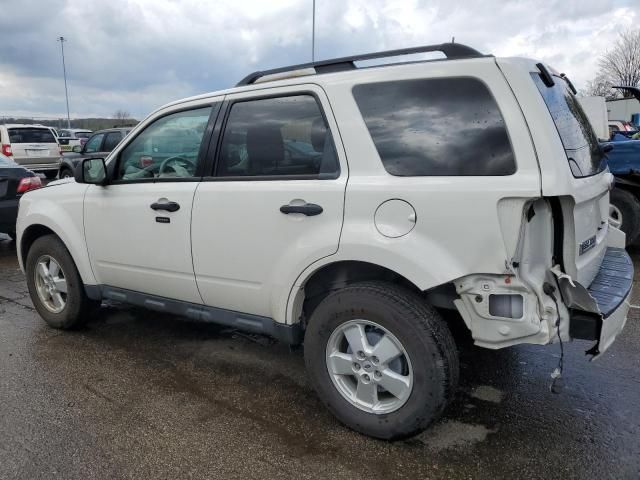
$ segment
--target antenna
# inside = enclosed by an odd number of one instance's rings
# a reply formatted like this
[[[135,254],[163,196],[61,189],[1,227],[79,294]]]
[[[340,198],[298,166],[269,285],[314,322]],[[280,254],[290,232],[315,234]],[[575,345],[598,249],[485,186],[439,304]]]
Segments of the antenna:
[[[315,62],[315,16],[316,4],[316,0],[312,0],[312,53],[311,57],[312,63]]]

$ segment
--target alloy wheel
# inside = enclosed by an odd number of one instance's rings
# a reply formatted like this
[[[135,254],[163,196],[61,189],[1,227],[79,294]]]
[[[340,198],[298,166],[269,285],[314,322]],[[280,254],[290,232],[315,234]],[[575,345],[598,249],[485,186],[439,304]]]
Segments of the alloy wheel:
[[[609,223],[615,228],[619,229],[623,223],[623,218],[622,213],[619,208],[612,204],[609,204]]]
[[[409,399],[413,386],[413,371],[409,357],[401,342],[385,328],[369,320],[358,319],[346,322],[335,329],[329,339],[326,350],[326,361],[327,369],[334,385],[344,398],[359,409],[369,413],[384,414],[397,410]]]
[[[68,288],[66,278],[64,273],[60,265],[55,259],[48,255],[43,255],[37,260],[34,274],[35,278],[35,284],[38,297],[47,310],[53,313],[60,313],[66,307]]]

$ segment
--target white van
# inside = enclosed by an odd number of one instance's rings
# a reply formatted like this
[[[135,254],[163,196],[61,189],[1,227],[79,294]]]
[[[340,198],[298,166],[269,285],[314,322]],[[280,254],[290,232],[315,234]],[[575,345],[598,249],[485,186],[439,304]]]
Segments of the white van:
[[[44,173],[47,178],[52,179],[56,177],[58,171],[62,153],[59,144],[50,127],[24,124],[5,124],[0,126],[0,136],[1,154],[13,159],[16,163],[32,171]]]

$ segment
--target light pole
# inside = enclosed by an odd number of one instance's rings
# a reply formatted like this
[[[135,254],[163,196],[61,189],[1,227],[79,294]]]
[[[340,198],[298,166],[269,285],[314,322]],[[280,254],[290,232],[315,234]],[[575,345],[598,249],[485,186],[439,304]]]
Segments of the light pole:
[[[64,42],[67,40],[61,35],[57,40],[61,45],[62,59],[63,71],[65,90],[66,101],[67,115],[67,128],[69,129],[71,128],[70,124],[69,101],[67,85],[66,72],[65,60],[64,53]]]
[[[313,0],[312,5],[313,12],[312,13],[312,64],[315,60],[315,9],[316,11],[315,4],[316,2],[317,1]]]

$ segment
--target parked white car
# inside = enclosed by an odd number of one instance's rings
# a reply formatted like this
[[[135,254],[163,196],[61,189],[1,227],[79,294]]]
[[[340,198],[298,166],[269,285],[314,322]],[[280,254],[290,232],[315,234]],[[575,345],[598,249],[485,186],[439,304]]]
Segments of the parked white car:
[[[441,310],[458,311],[479,346],[496,349],[524,343],[544,345],[578,338],[594,342],[589,353],[597,357],[608,349],[625,324],[633,275],[632,263],[624,248],[624,234],[607,224],[611,178],[593,130],[565,79],[536,60],[485,56],[460,44],[444,44],[326,61],[251,74],[232,89],[181,100],[162,107],[139,124],[105,159],[84,159],[76,171],[76,181],[59,181],[22,197],[18,223],[18,254],[36,310],[53,328],[78,327],[105,298],[273,336],[291,344],[303,342],[308,375],[320,398],[343,424],[370,436],[392,439],[410,436],[432,424],[455,393],[459,373],[457,348]],[[354,61],[438,50],[446,59],[356,69]]]
[[[5,124],[0,126],[0,137],[1,153],[10,158],[20,165],[32,171],[44,173],[46,177],[51,179],[57,176],[62,153],[59,144],[50,127],[38,125],[18,124]]]
[[[74,146],[82,146],[88,139],[92,135],[93,131],[86,129],[60,129],[58,138],[63,152],[71,152]]]

